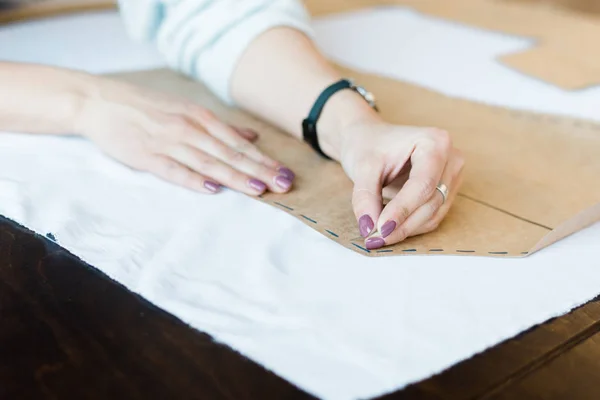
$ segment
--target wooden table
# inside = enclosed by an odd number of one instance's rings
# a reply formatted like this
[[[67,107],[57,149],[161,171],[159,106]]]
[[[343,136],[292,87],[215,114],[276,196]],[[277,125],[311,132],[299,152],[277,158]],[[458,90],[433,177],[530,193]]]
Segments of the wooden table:
[[[0,399],[263,399],[311,399],[309,395],[225,346],[216,343],[207,335],[194,330],[77,259],[52,242],[0,217]],[[441,374],[380,399],[600,399],[600,299],[596,299],[568,314],[537,327],[451,368]],[[513,0],[557,3],[588,11],[600,11],[596,0]]]
[[[314,398],[227,347],[216,343],[206,334],[196,331],[76,258],[51,241],[0,217],[0,399],[283,399],[309,399]],[[382,398],[395,399],[600,399],[600,300],[595,300],[563,317],[551,321],[455,366],[439,375]]]

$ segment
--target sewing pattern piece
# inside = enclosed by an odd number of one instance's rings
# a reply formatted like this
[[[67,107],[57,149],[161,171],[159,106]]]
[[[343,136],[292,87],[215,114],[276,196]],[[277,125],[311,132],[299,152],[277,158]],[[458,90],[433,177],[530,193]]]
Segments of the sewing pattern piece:
[[[467,166],[463,185],[449,214],[435,232],[406,239],[401,243],[371,251],[364,246],[351,205],[352,184],[338,164],[324,160],[305,144],[245,113],[222,104],[200,84],[169,70],[144,71],[119,75],[115,77],[153,89],[189,98],[211,109],[223,120],[236,125],[252,128],[261,133],[257,146],[297,172],[293,190],[286,194],[265,193],[257,199],[293,216],[330,239],[364,256],[379,257],[422,254],[440,255],[503,257],[524,257],[600,219],[600,187],[597,183],[600,172],[600,127],[591,122],[506,109],[453,98],[407,83],[338,67],[343,76],[351,76],[374,92],[379,101],[380,111],[386,120],[400,125],[439,126],[449,130],[455,144],[465,155]],[[316,175],[321,179],[307,179]]]

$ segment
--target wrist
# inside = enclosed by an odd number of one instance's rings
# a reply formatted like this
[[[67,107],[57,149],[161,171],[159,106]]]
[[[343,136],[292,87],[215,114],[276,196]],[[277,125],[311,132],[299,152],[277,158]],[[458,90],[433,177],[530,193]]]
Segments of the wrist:
[[[383,121],[378,113],[374,110],[364,98],[353,90],[342,90],[332,96],[323,109],[322,115],[317,125],[317,130],[320,148],[330,157],[339,161],[340,153],[348,128],[357,124],[379,123]]]
[[[46,109],[49,114],[42,119],[48,120],[48,133],[67,134],[82,134],[79,122],[87,101],[93,91],[94,83],[98,78],[83,72],[57,69],[51,68],[47,68],[42,71],[42,77],[45,73],[47,79],[53,82],[52,86],[46,91],[45,101],[49,102],[50,106]]]
[[[84,137],[88,137],[92,122],[92,116],[94,108],[97,108],[98,101],[101,96],[101,93],[100,95],[102,78],[91,75],[87,76],[80,76],[73,94],[78,106],[74,110],[72,122],[72,128],[74,132]]]

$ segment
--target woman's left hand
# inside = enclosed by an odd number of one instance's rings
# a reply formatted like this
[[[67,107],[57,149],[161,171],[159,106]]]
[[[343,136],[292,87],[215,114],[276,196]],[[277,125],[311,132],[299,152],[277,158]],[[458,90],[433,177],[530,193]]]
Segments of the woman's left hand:
[[[369,250],[400,242],[409,237],[429,232],[437,228],[448,212],[458,192],[462,179],[464,160],[460,152],[452,146],[451,139],[447,132],[436,128],[423,128],[392,125],[377,119],[350,124],[341,133],[339,158],[344,169],[354,183],[352,202],[361,235],[368,238],[365,243]],[[383,197],[393,193],[393,198],[383,208]],[[447,196],[442,195],[442,184],[448,188]]]

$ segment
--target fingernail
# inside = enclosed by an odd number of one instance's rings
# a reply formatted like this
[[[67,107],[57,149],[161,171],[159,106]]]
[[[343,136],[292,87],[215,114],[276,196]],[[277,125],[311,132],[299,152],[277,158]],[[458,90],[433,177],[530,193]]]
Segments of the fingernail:
[[[368,250],[378,249],[384,246],[385,242],[383,238],[379,237],[373,237],[368,239],[367,239],[365,243]]]
[[[235,126],[231,126],[231,128],[235,130],[239,135],[247,138],[247,139],[251,141],[255,140],[259,136],[257,132],[252,129],[248,128],[240,128]]]
[[[248,181],[248,185],[252,188],[262,193],[263,192],[267,189],[267,188],[266,184],[259,180],[253,178]]]
[[[295,177],[295,173],[293,171],[286,167],[279,167],[277,170],[279,173],[291,181],[293,181]]]
[[[285,190],[289,190],[290,189],[292,185],[292,181],[285,176],[281,175],[280,175],[275,178],[275,183],[281,188]]]
[[[382,226],[380,231],[383,238],[387,237],[388,236],[393,232],[396,227],[396,222],[391,220],[389,220]]]
[[[243,132],[244,130],[248,135],[249,136],[253,138],[257,138],[259,135],[255,130],[248,128],[243,128]]]
[[[374,227],[374,223],[370,216],[368,215],[364,215],[360,217],[358,222],[359,226],[359,230],[362,237],[367,237],[371,232]]]
[[[218,183],[211,181],[205,181],[204,183],[204,187],[208,190],[214,193],[218,192],[219,191],[221,187]]]

